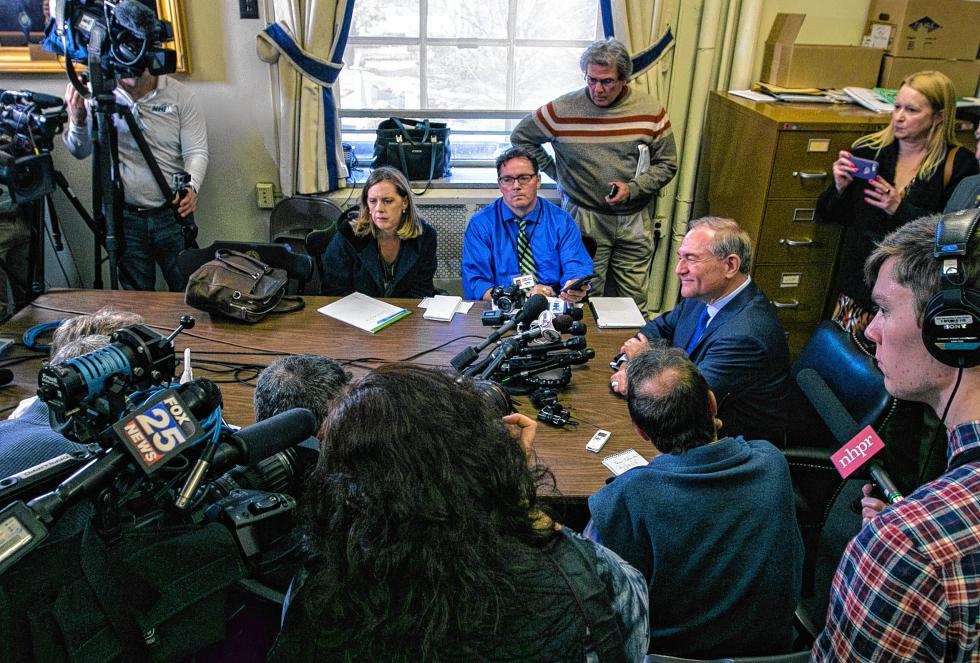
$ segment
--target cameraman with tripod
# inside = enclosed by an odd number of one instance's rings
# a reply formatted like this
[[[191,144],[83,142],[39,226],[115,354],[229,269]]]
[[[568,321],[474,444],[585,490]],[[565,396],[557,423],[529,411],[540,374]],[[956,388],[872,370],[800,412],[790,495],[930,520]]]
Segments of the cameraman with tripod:
[[[117,106],[130,109],[158,165],[156,169],[143,158],[137,139],[126,122],[117,116],[113,118],[118,134],[119,171],[124,191],[121,234],[124,241],[118,264],[120,285],[126,290],[155,290],[155,265],[159,264],[170,291],[184,291],[186,280],[178,268],[177,255],[195,241],[197,229],[192,217],[197,205],[197,195],[206,172],[208,161],[207,133],[204,116],[192,92],[179,82],[167,76],[155,76],[145,69],[137,78],[119,78],[113,92]],[[76,158],[86,158],[92,151],[92,139],[88,121],[90,105],[70,83],[64,97],[70,114],[69,129],[64,135],[65,145]],[[175,181],[183,171],[191,176],[185,188],[175,191],[172,199],[163,195],[164,182]]]

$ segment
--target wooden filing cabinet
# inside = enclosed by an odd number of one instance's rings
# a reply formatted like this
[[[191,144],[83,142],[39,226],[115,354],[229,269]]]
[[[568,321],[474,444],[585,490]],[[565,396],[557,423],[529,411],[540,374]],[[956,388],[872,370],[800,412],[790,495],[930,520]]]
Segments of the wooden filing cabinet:
[[[758,103],[716,92],[710,95],[701,161],[703,181],[701,190],[707,194],[709,214],[735,218],[751,236],[754,249],[753,278],[777,308],[795,357],[824,313],[842,227],[835,224],[817,224],[814,219],[816,200],[832,180],[831,167],[841,149],[848,149],[858,137],[877,130],[889,122],[889,115],[877,115],[853,105]]]

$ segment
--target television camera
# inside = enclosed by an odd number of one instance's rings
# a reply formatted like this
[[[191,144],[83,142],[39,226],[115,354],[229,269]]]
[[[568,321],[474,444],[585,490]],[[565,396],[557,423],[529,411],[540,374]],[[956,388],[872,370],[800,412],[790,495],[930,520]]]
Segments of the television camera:
[[[101,539],[110,544],[138,532],[161,532],[220,523],[227,527],[249,569],[259,574],[268,572],[299,544],[293,520],[294,497],[273,491],[292,486],[318,456],[315,448],[295,448],[313,434],[316,422],[310,411],[297,408],[235,432],[221,421],[221,392],[213,382],[200,378],[178,386],[170,385],[175,366],[174,337],[195,323],[191,316],[183,316],[177,329],[165,338],[142,324],[115,331],[108,346],[57,365],[43,367],[38,378],[38,397],[48,405],[52,427],[74,442],[92,444],[90,453],[81,454],[55,477],[43,472],[24,472],[0,485],[0,577],[39,548],[67,509],[86,500],[95,509],[91,523]]]
[[[73,76],[72,61],[87,64],[91,71],[94,67],[107,79],[138,77],[146,68],[154,75],[173,73],[176,69],[176,52],[172,49],[163,48],[161,44],[174,40],[172,23],[157,18],[153,10],[135,0],[51,0],[51,19],[47,27],[43,48],[66,57],[69,63],[69,77]]]
[[[50,154],[54,137],[62,132],[67,116],[63,100],[57,97],[29,91],[0,90],[0,211],[9,212],[17,205],[33,202],[53,192],[55,187],[54,168]]]

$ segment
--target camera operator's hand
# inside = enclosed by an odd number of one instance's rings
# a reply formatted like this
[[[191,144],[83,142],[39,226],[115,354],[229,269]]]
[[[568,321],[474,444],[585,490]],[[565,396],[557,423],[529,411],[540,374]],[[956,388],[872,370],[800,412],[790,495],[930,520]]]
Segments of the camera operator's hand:
[[[537,425],[536,421],[520,413],[512,413],[501,418],[512,437],[519,442],[524,449],[527,456],[529,457],[533,448],[533,444],[536,433]]]
[[[182,218],[196,211],[197,201],[197,194],[193,187],[189,186],[185,190],[182,198],[179,192],[174,198],[172,202],[177,206],[178,212]]]
[[[73,85],[69,83],[66,88],[65,99],[67,109],[70,115],[71,121],[75,126],[85,126],[87,123],[87,111],[84,98],[75,89]]]

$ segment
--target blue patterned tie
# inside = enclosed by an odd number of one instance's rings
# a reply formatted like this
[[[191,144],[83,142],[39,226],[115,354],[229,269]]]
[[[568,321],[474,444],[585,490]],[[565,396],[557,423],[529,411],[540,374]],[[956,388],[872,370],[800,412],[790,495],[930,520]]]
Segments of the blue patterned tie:
[[[703,335],[709,320],[708,308],[705,306],[697,322],[696,328],[693,335],[685,348],[686,352],[690,355],[690,354],[699,342]]]

